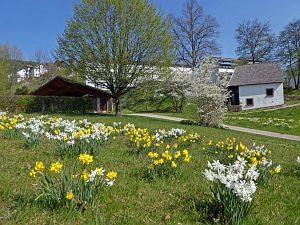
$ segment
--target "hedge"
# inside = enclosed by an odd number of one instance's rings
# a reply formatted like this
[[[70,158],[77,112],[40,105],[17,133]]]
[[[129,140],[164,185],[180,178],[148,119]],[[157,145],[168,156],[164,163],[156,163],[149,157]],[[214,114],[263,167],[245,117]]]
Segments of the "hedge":
[[[94,111],[96,110],[96,99],[87,97],[69,97],[47,96],[20,95],[0,95],[0,111],[11,112],[15,113],[18,112],[29,112],[27,113],[36,112],[44,112],[49,113],[64,112],[71,113],[69,112],[76,113],[84,113]]]

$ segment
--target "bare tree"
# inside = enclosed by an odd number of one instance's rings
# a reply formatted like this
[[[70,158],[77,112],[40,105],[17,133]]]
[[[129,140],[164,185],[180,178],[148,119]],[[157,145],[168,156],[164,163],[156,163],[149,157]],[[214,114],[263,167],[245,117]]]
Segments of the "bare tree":
[[[10,94],[14,93],[13,92],[13,84],[16,82],[17,78],[17,72],[20,70],[22,66],[20,61],[23,59],[23,55],[22,50],[14,46],[9,46],[9,52],[10,68],[9,70],[10,72],[8,84],[8,89],[10,90]]]
[[[57,76],[62,75],[62,69],[60,69],[58,65],[54,62],[48,62],[47,65],[47,72],[45,73],[41,76],[40,76],[38,80],[40,85],[41,85],[47,82]]]
[[[249,21],[239,24],[236,30],[235,38],[237,42],[238,46],[237,47],[236,52],[239,57],[243,59],[250,60],[254,63],[271,59],[273,55],[273,51],[275,47],[276,42],[275,37],[271,32],[271,27],[269,22],[261,22],[257,20]]]
[[[278,46],[277,55],[280,59],[281,63],[285,66],[286,66],[288,73],[292,75],[291,76],[294,82],[295,89],[299,89],[300,87],[300,19],[291,22],[285,27],[283,31],[281,31],[279,37],[278,42]]]
[[[6,44],[2,45],[0,45],[0,92],[1,94],[5,94],[7,90],[8,83],[9,65],[9,46]]]
[[[45,64],[50,62],[50,58],[48,52],[44,51],[46,50],[41,49],[37,49],[34,53],[34,60],[36,63],[38,67],[39,75],[41,72],[41,65],[44,65],[45,67]]]
[[[191,67],[193,70],[199,66],[201,61],[205,56],[210,55],[219,54],[219,48],[217,44],[216,39],[218,36],[218,30],[217,32],[218,24],[215,18],[209,15],[205,15],[202,8],[199,4],[197,0],[187,0],[184,6],[181,17],[176,17],[171,14],[171,20],[173,24],[173,33],[176,50],[176,56],[178,62],[183,63]]]

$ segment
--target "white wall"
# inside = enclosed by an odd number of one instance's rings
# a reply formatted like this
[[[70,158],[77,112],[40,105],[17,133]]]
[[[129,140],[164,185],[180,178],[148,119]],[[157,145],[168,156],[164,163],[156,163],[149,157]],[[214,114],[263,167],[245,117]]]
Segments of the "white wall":
[[[284,104],[283,83],[273,83],[271,84],[263,84],[253,85],[243,86],[239,86],[239,96],[240,100],[242,103],[242,109],[244,110],[260,108],[273,106],[280,105]],[[268,88],[273,88],[274,93],[273,97],[266,96],[266,89]],[[246,99],[248,98],[253,98],[254,104],[253,106],[246,106]]]

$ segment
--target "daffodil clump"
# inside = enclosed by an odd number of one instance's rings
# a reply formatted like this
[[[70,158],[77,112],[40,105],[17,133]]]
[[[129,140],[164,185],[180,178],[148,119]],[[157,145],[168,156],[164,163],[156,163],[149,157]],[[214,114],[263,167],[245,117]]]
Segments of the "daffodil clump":
[[[252,202],[253,196],[257,189],[256,181],[260,175],[255,164],[251,165],[249,168],[248,163],[245,159],[239,157],[233,164],[222,164],[219,160],[211,162],[213,163],[208,162],[208,169],[205,170],[204,175],[208,181],[212,182],[211,186],[212,202],[219,211],[218,213],[221,218],[220,218],[225,224],[234,225],[238,225],[242,223],[252,210],[253,206]]]
[[[206,151],[211,154],[215,156],[223,162],[228,163],[232,163],[236,160],[238,156],[243,157],[244,157],[244,152],[248,150],[248,147],[241,142],[237,142],[235,138],[226,138],[228,139],[216,142],[212,141],[214,140],[209,140],[206,147]]]
[[[270,159],[272,152],[263,146],[259,146],[254,143],[250,148],[241,142],[237,142],[235,138],[227,138],[226,140],[217,142],[215,143],[211,140],[208,141],[206,148],[207,152],[214,156],[223,163],[227,164],[230,163],[234,163],[238,158],[242,158],[247,162],[247,166],[250,167],[253,165],[255,165],[260,174],[259,178],[258,183],[262,183],[265,184],[269,179],[272,175],[280,173],[282,168],[278,165],[272,169],[272,159]]]
[[[150,134],[147,129],[142,129],[132,126],[125,132],[125,136],[129,137],[129,146],[133,152],[138,153],[147,153],[147,176],[151,178],[155,178],[163,176],[168,176],[175,175],[179,169],[185,163],[189,163],[192,157],[188,151],[187,146],[201,141],[200,137],[197,133],[193,133],[187,134],[185,130],[176,128],[173,128],[167,131],[165,130],[157,130],[154,136]]]
[[[35,147],[37,147],[40,143],[43,135],[45,131],[44,130],[44,124],[43,117],[39,117],[41,118],[32,118],[26,119],[26,121],[22,123],[19,123],[17,127],[20,129],[25,130],[21,132],[23,136],[24,137],[26,146],[30,148]]]
[[[82,120],[78,122],[74,121],[60,120],[52,121],[49,131],[45,133],[46,137],[54,142],[55,146],[56,153],[61,156],[76,156],[80,154],[82,149],[83,149],[91,154],[95,154],[98,153],[102,145],[109,140],[110,137],[114,128],[100,123],[93,124],[85,120]]]
[[[175,138],[178,138],[184,136],[186,134],[186,130],[178,128],[173,128],[167,131],[165,129],[161,129],[157,130],[156,131],[155,137],[156,141],[169,141]]]
[[[6,114],[8,113],[2,112],[0,114],[0,131],[3,131],[3,137],[6,138],[16,138],[20,136],[20,131],[17,126],[18,124],[19,123],[24,121],[26,119],[21,115],[15,115],[11,117]]]
[[[159,177],[165,176],[168,177],[176,174],[178,170],[182,167],[182,164],[188,164],[190,161],[192,157],[189,153],[187,149],[179,150],[177,142],[172,145],[168,144],[164,145],[161,146],[161,148],[157,148],[152,151],[148,152],[147,156],[148,160],[147,173],[148,177],[152,179]]]
[[[173,128],[167,131],[165,130],[157,130],[155,135],[151,135],[145,127],[145,129],[137,128],[132,126],[126,131],[125,135],[129,137],[129,145],[133,152],[139,153],[144,152],[148,152],[165,144],[171,144],[175,141],[182,147],[187,147],[194,143],[197,143],[201,141],[200,134],[194,133],[186,134],[186,130],[175,128]]]
[[[148,132],[147,128],[142,129],[140,128],[131,127],[126,133],[125,135],[129,137],[129,145],[132,151],[136,153],[147,152],[149,151],[155,142],[155,136],[151,136]]]
[[[173,128],[167,131],[163,129],[164,130],[157,130],[155,135],[155,139],[157,142],[164,141],[169,142],[173,140],[177,140],[181,144],[187,147],[188,146],[194,143],[202,142],[201,141],[201,137],[199,134],[195,133],[191,133],[187,134],[185,130],[177,128]]]
[[[189,134],[179,137],[178,136],[178,140],[183,146],[187,147],[191,145],[196,143],[200,143],[202,140],[200,135],[196,133],[189,133]]]
[[[96,198],[105,186],[112,186],[114,183],[117,176],[117,172],[113,171],[106,173],[103,167],[99,166],[92,169],[91,168],[94,163],[94,157],[84,152],[84,154],[79,154],[78,161],[80,165],[79,168],[75,166],[76,162],[73,166],[67,168],[62,162],[58,161],[50,163],[47,167],[42,161],[37,161],[30,171],[29,175],[35,179],[37,183],[37,196],[36,200],[40,203],[48,207],[57,208],[62,206],[73,207],[81,209],[87,209],[88,205],[93,204]]]

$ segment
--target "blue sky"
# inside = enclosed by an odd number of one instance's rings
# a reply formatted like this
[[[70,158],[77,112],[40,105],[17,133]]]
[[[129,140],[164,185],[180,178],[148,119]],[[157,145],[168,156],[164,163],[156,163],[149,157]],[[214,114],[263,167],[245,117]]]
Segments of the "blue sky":
[[[0,43],[10,43],[22,49],[25,59],[32,59],[36,49],[43,49],[49,52],[57,45],[56,41],[57,35],[61,34],[63,31],[68,19],[72,16],[73,6],[79,0],[0,0]],[[234,31],[237,25],[245,20],[252,20],[256,18],[263,21],[270,21],[274,33],[278,33],[286,24],[294,19],[300,18],[300,0],[199,0],[206,14],[210,14],[216,18],[220,26],[219,28],[220,34],[218,41],[222,49],[222,55],[228,57],[235,57],[235,48]],[[150,0],[157,6],[162,8],[166,14],[170,13],[179,14],[185,1],[186,0]]]

